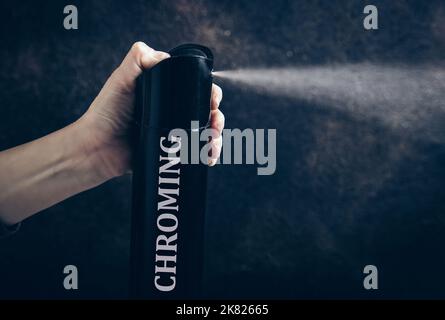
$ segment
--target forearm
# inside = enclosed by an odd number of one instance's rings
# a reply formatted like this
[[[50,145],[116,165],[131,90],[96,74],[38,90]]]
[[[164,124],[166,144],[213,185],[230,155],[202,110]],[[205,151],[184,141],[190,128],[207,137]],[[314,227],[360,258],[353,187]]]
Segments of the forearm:
[[[13,224],[19,222],[35,213],[51,206],[73,195],[93,187],[109,179],[98,169],[97,150],[84,144],[84,136],[88,134],[88,130],[81,121],[77,122],[37,140],[5,151],[0,152],[0,222],[7,224]]]

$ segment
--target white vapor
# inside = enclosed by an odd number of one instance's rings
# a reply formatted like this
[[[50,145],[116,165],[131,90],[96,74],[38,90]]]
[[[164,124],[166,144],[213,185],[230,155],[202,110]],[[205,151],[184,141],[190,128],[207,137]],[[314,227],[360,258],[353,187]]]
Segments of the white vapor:
[[[215,72],[214,76],[219,78],[248,86],[257,91],[274,95],[278,95],[336,108],[349,113],[358,118],[374,121],[379,121],[393,128],[402,129],[410,133],[418,134],[419,138],[425,138],[438,142],[445,142],[445,69],[437,66],[393,66],[369,64],[349,64],[345,65],[260,69],[246,69]]]

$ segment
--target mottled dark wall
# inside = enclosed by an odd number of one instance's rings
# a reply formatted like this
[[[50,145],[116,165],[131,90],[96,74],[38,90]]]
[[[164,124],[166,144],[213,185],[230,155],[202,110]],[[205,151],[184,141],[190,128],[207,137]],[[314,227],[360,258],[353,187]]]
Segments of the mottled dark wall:
[[[445,259],[443,247],[445,240],[445,148],[371,122],[359,122],[351,115],[331,108],[254,93],[247,89],[223,83],[225,100],[222,106],[229,128],[277,128],[277,170],[275,175],[258,177],[254,166],[219,166],[210,170],[206,255],[206,283],[208,295],[220,297],[258,297],[339,298],[343,297],[404,298],[445,297]],[[442,1],[372,1],[380,8],[380,31],[365,32],[362,25],[364,1],[283,1],[232,1],[114,1],[30,1],[0,2],[0,39],[0,146],[2,150],[47,134],[72,122],[84,112],[133,42],[142,40],[163,51],[184,42],[196,42],[208,45],[215,51],[217,69],[244,67],[291,66],[351,62],[440,63],[445,55],[445,6]],[[130,176],[125,176],[67,200],[26,221],[17,235],[0,242],[0,297],[121,298],[127,296],[130,218]],[[380,272],[380,291],[367,293],[362,287],[362,271],[365,264],[377,264]],[[76,264],[80,272],[80,290],[68,293],[62,289],[63,265]],[[62,28],[63,6],[75,3],[79,10],[79,31],[67,31]]]

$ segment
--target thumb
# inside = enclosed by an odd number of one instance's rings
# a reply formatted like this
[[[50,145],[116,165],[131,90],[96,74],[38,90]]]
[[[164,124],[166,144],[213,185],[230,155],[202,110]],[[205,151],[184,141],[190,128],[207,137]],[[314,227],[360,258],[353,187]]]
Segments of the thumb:
[[[113,72],[112,78],[125,88],[132,90],[136,79],[144,70],[152,67],[161,61],[171,56],[165,52],[155,50],[143,42],[134,43],[119,67]]]

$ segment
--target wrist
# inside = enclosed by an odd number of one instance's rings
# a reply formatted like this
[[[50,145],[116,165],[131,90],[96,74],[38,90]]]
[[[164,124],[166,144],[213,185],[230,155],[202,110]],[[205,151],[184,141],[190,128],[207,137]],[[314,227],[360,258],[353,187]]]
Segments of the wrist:
[[[72,177],[76,179],[79,187],[84,190],[94,187],[104,182],[109,179],[101,170],[97,160],[98,146],[94,145],[89,137],[91,133],[86,121],[82,118],[62,129],[63,145],[61,158],[65,159],[66,163],[65,167],[68,174]]]
[[[79,132],[80,136],[79,152],[86,161],[91,180],[97,185],[116,177],[123,175],[128,171],[129,155],[127,146],[127,142],[122,139],[114,138],[112,132],[109,132],[109,128],[101,126],[103,119],[98,115],[93,112],[89,111],[85,114],[73,124]]]

